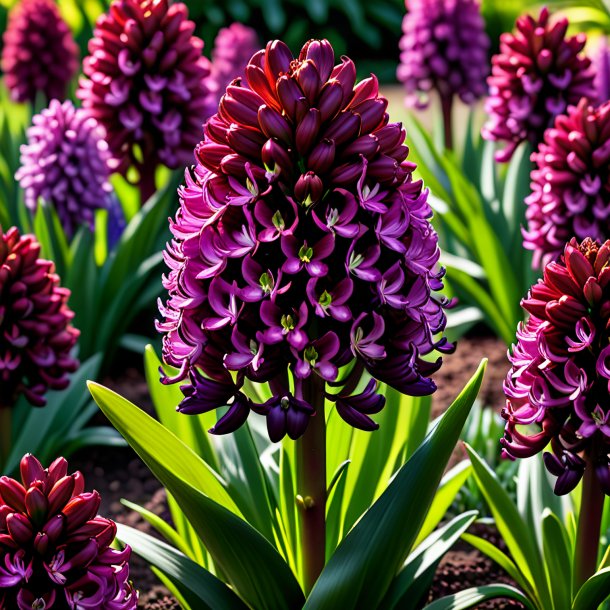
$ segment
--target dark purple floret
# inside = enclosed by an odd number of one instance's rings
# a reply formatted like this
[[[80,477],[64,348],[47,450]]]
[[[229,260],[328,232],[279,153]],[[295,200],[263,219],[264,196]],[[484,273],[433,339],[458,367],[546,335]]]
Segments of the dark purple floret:
[[[184,388],[189,413],[229,405],[230,425],[216,426],[215,432],[227,432],[243,422],[249,410],[266,415],[271,440],[302,435],[314,411],[304,396],[304,385],[336,383],[341,366],[353,365],[353,375],[372,375],[408,394],[430,394],[436,387],[429,377],[441,364],[424,357],[437,350],[451,351],[443,336],[446,301],[434,294],[442,286],[437,237],[430,224],[431,211],[421,182],[413,179],[414,164],[408,161],[403,126],[390,122],[374,76],[356,84],[356,66],[345,56],[338,65],[328,41],[308,41],[296,59],[281,41],[272,42],[252,57],[246,69],[246,79],[229,84],[217,114],[206,123],[203,140],[196,149],[197,166],[186,174],[186,185],[180,190],[181,206],[171,228],[174,237],[164,256],[170,271],[164,282],[170,297],[161,307],[164,361],[180,369],[179,380],[191,376],[191,385]],[[337,409],[347,422],[369,430],[375,427],[368,415],[380,410],[384,403],[373,382],[362,397],[339,394]],[[246,380],[269,384],[273,398],[263,404],[246,403],[239,393]]]

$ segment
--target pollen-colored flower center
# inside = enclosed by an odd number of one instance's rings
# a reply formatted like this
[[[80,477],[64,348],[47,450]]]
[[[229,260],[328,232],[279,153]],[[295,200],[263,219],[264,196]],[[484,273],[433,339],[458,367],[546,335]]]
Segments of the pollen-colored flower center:
[[[330,293],[328,291],[324,290],[319,299],[319,304],[323,307],[327,307],[331,305],[332,301],[332,297]]]
[[[289,331],[293,330],[295,327],[295,322],[292,316],[290,315],[282,315],[281,320],[281,324],[284,330],[288,332]]]
[[[259,277],[259,283],[263,291],[267,294],[271,292],[273,288],[274,284],[273,278],[266,271]]]
[[[313,249],[305,244],[300,248],[300,249],[298,254],[299,258],[302,262],[307,263],[311,262],[313,255]]]

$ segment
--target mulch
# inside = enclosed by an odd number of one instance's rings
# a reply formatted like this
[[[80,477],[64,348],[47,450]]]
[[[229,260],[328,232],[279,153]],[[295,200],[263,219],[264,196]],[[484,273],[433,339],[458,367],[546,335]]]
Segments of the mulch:
[[[101,514],[150,534],[154,535],[153,528],[138,515],[121,504],[120,500],[124,498],[143,506],[166,520],[170,519],[164,490],[133,451],[128,448],[113,449],[91,448],[80,452],[71,458],[71,466],[84,474],[88,489],[97,489],[102,497]],[[489,358],[487,374],[479,396],[484,404],[499,410],[503,404],[502,382],[508,369],[505,345],[496,338],[478,335],[461,339],[454,355],[446,356],[444,365],[435,377],[438,387],[433,399],[433,417],[438,416],[447,408],[473,373],[483,357]],[[464,543],[458,542],[441,562],[429,594],[429,601],[468,587],[495,582],[510,582],[507,576],[489,560]],[[131,563],[131,578],[140,591],[140,607],[149,610],[177,610],[179,605],[161,584],[144,561],[134,556]],[[103,383],[146,410],[152,410],[147,388],[141,370],[135,367],[129,367],[104,379]],[[511,601],[497,600],[477,606],[482,609],[502,608],[513,610],[523,607]],[[492,531],[487,530],[483,533],[501,546],[502,540]]]

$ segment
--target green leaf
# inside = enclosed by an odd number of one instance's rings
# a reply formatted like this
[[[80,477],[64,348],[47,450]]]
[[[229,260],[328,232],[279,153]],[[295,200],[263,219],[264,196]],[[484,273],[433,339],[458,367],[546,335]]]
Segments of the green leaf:
[[[441,478],[442,474],[480,387],[486,364],[484,360],[473,377],[422,444],[396,475],[386,490],[347,535],[329,561],[315,585],[305,605],[306,610],[349,610],[357,608],[376,608],[386,593],[394,576],[406,558],[416,539]]]
[[[431,585],[437,567],[444,554],[449,550],[460,536],[472,523],[477,515],[477,511],[469,511],[454,518],[442,528],[427,537],[421,545],[409,556],[402,569],[393,581],[381,605],[379,610],[398,610],[418,604]]]
[[[227,493],[219,477],[195,454],[171,432],[127,400],[108,389],[94,383],[89,383],[90,392],[104,413],[175,499],[219,567],[242,598],[256,610],[281,610],[300,607],[305,598],[294,575],[277,551],[267,540],[244,520],[234,501]]]
[[[588,580],[584,584],[577,593],[572,605],[572,610],[593,610],[606,600],[610,598],[610,568],[606,568],[599,571]]]
[[[572,553],[567,534],[564,527],[557,517],[549,509],[545,509],[542,515],[542,527],[543,553],[549,576],[552,580],[551,593],[555,610],[569,608],[572,598],[571,586],[572,580]]]
[[[492,513],[499,532],[504,540],[515,563],[531,585],[536,594],[538,607],[546,609],[552,607],[549,586],[541,555],[534,538],[509,496],[500,483],[496,475],[469,445],[465,445],[473,466],[473,471],[477,484],[487,503]]]
[[[535,608],[528,599],[521,591],[511,585],[501,584],[491,584],[467,589],[435,601],[426,606],[426,610],[465,610],[487,600],[502,598],[509,598],[521,602],[524,606],[530,610],[535,610]]]
[[[219,579],[184,555],[169,545],[133,528],[117,523],[117,538],[122,542],[129,545],[133,551],[163,573],[193,610],[247,610],[248,606],[228,587]]]

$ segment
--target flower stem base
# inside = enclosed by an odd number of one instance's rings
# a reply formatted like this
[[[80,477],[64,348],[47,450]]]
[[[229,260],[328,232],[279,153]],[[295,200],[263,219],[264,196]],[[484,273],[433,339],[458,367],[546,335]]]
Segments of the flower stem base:
[[[306,593],[310,592],[325,564],[325,556],[326,536],[325,532],[326,504],[326,437],[324,403],[325,382],[313,373],[302,385],[302,396],[316,411],[316,415],[312,417],[304,436],[297,441],[297,487],[299,510],[304,581]]]

